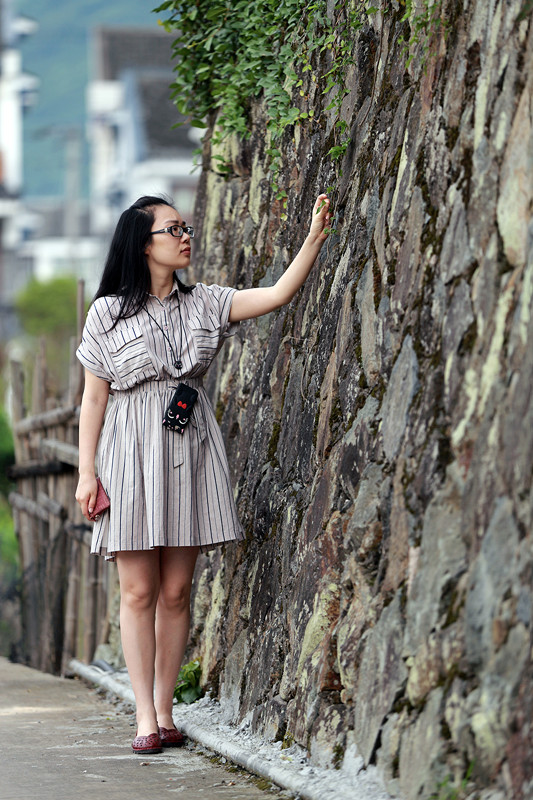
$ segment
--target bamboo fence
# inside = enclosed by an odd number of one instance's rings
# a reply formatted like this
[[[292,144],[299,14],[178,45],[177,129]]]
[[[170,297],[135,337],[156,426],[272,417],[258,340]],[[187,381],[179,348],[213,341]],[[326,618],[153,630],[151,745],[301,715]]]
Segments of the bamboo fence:
[[[10,365],[13,427],[15,444],[15,465],[9,470],[16,487],[9,495],[19,547],[21,568],[22,657],[27,665],[56,674],[66,674],[72,657],[90,663],[98,645],[107,639],[110,606],[117,581],[114,566],[90,554],[91,526],[84,519],[74,496],[77,483],[79,406],[83,389],[83,370],[74,354],[80,340],[84,319],[84,286],[79,281],[77,302],[77,336],[72,338],[68,392],[63,405],[56,408],[46,395],[46,355],[43,341],[36,354],[31,395],[31,413],[27,415],[24,403],[25,391],[22,364],[12,361]]]

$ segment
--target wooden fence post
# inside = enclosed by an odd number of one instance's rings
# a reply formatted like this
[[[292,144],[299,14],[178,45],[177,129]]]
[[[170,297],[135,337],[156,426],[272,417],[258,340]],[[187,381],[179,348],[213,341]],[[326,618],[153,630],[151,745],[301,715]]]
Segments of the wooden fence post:
[[[68,389],[65,404],[48,409],[45,340],[40,341],[33,370],[32,415],[27,417],[24,399],[24,376],[22,364],[11,362],[12,417],[14,431],[16,463],[10,474],[16,482],[16,490],[10,494],[22,568],[22,614],[24,659],[29,665],[52,672],[67,672],[70,659],[74,657],[92,659],[96,648],[109,628],[104,622],[111,605],[109,566],[95,556],[90,555],[91,528],[83,519],[74,495],[77,483],[79,406],[83,388],[83,370],[75,355],[85,318],[84,285],[79,281],[77,297],[77,336],[72,338]]]

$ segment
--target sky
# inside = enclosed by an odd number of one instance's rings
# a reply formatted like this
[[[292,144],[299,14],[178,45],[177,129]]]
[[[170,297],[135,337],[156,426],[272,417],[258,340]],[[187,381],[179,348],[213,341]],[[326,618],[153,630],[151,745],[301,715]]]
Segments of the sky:
[[[155,0],[30,0],[13,0],[14,10],[18,13],[35,19],[39,25],[37,32],[20,43],[24,71],[34,74],[41,80],[37,104],[27,111],[24,118],[24,197],[58,197],[64,194],[65,175],[64,162],[64,130],[73,126],[78,126],[85,141],[85,96],[87,79],[90,73],[90,31],[98,25],[157,26],[157,16],[151,11],[156,5]],[[87,149],[85,144],[83,160],[83,194],[87,193],[88,180],[87,169]]]

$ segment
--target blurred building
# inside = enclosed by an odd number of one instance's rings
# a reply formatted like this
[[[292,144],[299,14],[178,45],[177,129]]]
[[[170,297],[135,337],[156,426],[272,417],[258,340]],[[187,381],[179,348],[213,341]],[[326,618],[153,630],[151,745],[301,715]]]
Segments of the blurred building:
[[[87,296],[91,296],[97,287],[111,233],[122,210],[142,194],[170,194],[184,217],[190,222],[193,207],[197,178],[192,174],[194,149],[199,146],[196,131],[188,126],[172,127],[182,120],[170,96],[172,77],[171,45],[172,35],[155,27],[99,27],[92,32],[89,55],[89,82],[87,88],[87,123],[84,131],[80,126],[54,126],[42,134],[60,139],[65,159],[65,185],[63,198],[29,198],[19,218],[23,221],[13,233],[13,244],[16,248],[20,281],[12,282],[13,294],[22,287],[30,274],[43,281],[61,275],[72,275],[85,279]],[[83,138],[88,137],[90,186],[88,198],[82,192]],[[22,184],[21,129],[19,124],[17,138],[19,150],[17,192]],[[20,103],[26,97],[20,88]]]
[[[25,204],[25,215],[32,229],[30,235],[20,244],[19,253],[31,266],[31,275],[41,281],[45,281],[62,276],[73,276],[83,279],[91,287],[95,282],[95,273],[101,250],[98,239],[90,232],[88,200],[76,197],[75,202],[69,203],[67,194],[64,198],[35,198],[27,200]]]
[[[27,17],[14,15],[9,0],[0,0],[0,341],[5,341],[15,333],[17,328],[13,305],[14,296],[24,285],[31,271],[31,264],[20,255],[20,245],[27,233],[28,221],[20,197],[22,186],[22,121],[24,110],[35,101],[39,81],[22,70],[20,53],[18,46],[21,38],[36,32],[37,24]]]
[[[191,220],[197,179],[191,172],[193,167],[193,153],[199,142],[196,130],[187,125],[174,127],[183,120],[169,96],[172,79],[171,44],[173,36],[160,28],[151,29],[103,27],[94,30],[91,49],[91,78],[87,93],[88,135],[91,153],[90,197],[92,231],[100,236],[108,236],[122,210],[141,195],[166,193],[171,196],[186,220]]]

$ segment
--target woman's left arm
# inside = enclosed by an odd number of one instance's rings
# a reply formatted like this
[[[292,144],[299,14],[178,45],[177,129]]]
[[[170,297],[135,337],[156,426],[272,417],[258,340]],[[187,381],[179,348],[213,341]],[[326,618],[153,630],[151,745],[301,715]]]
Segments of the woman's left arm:
[[[290,265],[274,286],[239,290],[234,293],[229,318],[230,323],[257,317],[270,312],[290,302],[307,277],[322,247],[328,236],[327,229],[330,221],[329,200],[325,194],[320,194],[316,201],[313,210],[313,215],[309,233],[300,250]]]

